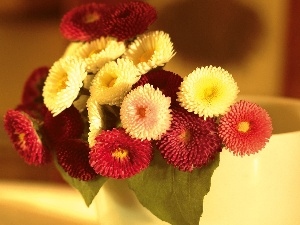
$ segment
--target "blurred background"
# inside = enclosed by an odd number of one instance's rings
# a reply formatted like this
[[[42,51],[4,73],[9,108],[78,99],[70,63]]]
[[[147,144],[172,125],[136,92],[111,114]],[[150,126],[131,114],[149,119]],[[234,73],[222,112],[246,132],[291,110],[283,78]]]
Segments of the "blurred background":
[[[150,29],[163,30],[169,32],[177,54],[165,68],[184,76],[192,72],[195,68],[208,65],[221,66],[230,72],[236,80],[240,88],[240,95],[259,95],[282,96],[300,98],[300,62],[300,0],[275,0],[271,1],[251,0],[146,0],[158,9],[158,20]],[[24,82],[31,72],[36,68],[42,66],[49,66],[61,56],[68,42],[64,40],[59,32],[59,25],[61,17],[66,11],[79,4],[92,1],[82,0],[0,0],[0,113],[2,119],[7,110],[13,108],[19,103]],[[34,180],[55,181],[60,182],[61,178],[51,166],[38,168],[27,166],[12,148],[3,129],[3,123],[1,119],[0,135],[0,179]],[[113,3],[123,0],[103,0],[102,2]]]

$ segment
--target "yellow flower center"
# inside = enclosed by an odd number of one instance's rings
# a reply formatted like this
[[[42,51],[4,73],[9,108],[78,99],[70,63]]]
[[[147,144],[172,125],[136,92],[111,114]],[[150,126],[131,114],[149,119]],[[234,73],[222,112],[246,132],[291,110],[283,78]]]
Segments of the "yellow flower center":
[[[179,139],[183,142],[186,143],[190,141],[191,137],[191,134],[189,130],[185,130],[179,135]]]
[[[140,62],[146,62],[150,60],[154,52],[153,50],[149,50],[145,52],[141,55],[140,60]]]
[[[90,13],[84,16],[86,17],[83,18],[83,22],[87,24],[90,23],[92,23],[100,19],[100,15],[97,13]]]
[[[94,49],[94,50],[90,52],[88,57],[91,57],[92,55],[100,53],[102,50],[103,49]]]
[[[104,78],[105,82],[104,80],[106,86],[109,87],[113,87],[116,82],[117,78],[115,78],[115,76],[111,74],[106,74],[105,79]]]
[[[120,148],[118,148],[112,153],[112,157],[113,157],[118,160],[121,161],[125,159],[126,158],[127,158],[129,152],[128,151],[128,150]]]
[[[21,149],[25,149],[26,146],[25,135],[24,133],[15,133],[18,137],[18,143],[17,143],[20,147]]]
[[[58,92],[66,88],[67,86],[66,81],[67,83],[68,77],[69,76],[65,73],[62,77],[61,75],[60,81],[59,79],[56,86],[57,91],[55,92]]]
[[[237,128],[239,132],[241,132],[245,133],[249,131],[250,127],[250,123],[246,121],[241,121],[243,122],[239,122],[238,127],[239,128]]]
[[[218,92],[217,88],[213,87],[210,87],[204,90],[204,99],[209,102],[212,102],[213,99],[217,97],[218,93]]]

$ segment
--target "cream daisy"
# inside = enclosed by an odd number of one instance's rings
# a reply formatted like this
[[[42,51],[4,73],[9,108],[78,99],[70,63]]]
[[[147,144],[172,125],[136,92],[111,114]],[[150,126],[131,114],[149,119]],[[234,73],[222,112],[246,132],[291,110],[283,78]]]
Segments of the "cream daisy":
[[[83,84],[83,81],[87,75],[87,73],[85,69],[86,65],[82,60],[74,57],[70,57],[62,58],[54,63],[50,70],[44,86],[43,91],[44,102],[46,106],[52,113],[55,117],[57,115],[65,109],[71,106],[73,102],[76,98]]]
[[[153,88],[153,86],[149,84],[145,84],[144,86],[140,86],[130,92],[124,99],[121,106],[120,113],[121,124],[128,134],[129,133],[133,138],[152,140],[159,140],[164,133],[169,129],[171,122],[172,117],[171,114],[171,110],[169,109],[171,102],[171,98],[164,96],[162,92],[158,89]]]
[[[65,57],[73,55],[84,43],[82,42],[72,42],[70,43],[69,43],[64,52],[62,56],[63,57]]]
[[[88,142],[90,147],[92,147],[95,143],[95,137],[101,132],[104,125],[103,117],[104,117],[101,107],[94,98],[90,97],[87,101],[88,117],[89,125]]]
[[[153,31],[141,35],[137,37],[135,41],[129,45],[128,49],[125,53],[123,57],[131,59],[138,68],[142,74],[146,73],[153,68],[160,66],[164,66],[175,54],[173,48],[173,44],[168,34],[161,31]]]
[[[87,64],[87,68],[88,72],[95,73],[106,63],[119,57],[125,52],[125,46],[124,42],[118,41],[114,38],[110,37],[100,37],[100,38],[93,41],[84,43],[81,47],[77,49],[74,54],[79,57],[84,58]]]
[[[186,77],[184,79],[179,89],[178,96],[178,100],[180,103],[180,105],[190,112],[194,112],[194,113],[204,117],[204,118],[217,116],[225,114],[228,110],[230,106],[235,102],[238,92],[239,92],[238,87],[231,74],[230,74],[225,70],[219,67],[208,66],[210,67],[206,67],[198,68]]]
[[[121,102],[126,94],[130,91],[133,84],[138,81],[139,77],[139,73],[137,68],[136,68],[131,60],[127,59],[118,59],[117,61],[113,61],[109,62],[102,67],[96,75],[92,82],[90,89],[91,95],[97,100],[99,104],[120,105]]]

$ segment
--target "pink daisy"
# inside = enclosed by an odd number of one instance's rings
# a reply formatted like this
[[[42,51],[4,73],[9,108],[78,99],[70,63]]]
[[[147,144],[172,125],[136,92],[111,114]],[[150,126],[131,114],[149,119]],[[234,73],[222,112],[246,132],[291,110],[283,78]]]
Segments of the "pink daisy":
[[[103,176],[119,179],[127,178],[132,176],[138,173],[149,166],[150,162],[152,158],[152,147],[150,142],[146,140],[142,141],[142,140],[132,138],[127,134],[125,133],[124,129],[115,129],[111,130],[102,131],[96,138],[96,143],[92,148],[90,152],[90,163],[96,172],[97,173]]]
[[[133,85],[132,89],[133,89],[139,86],[142,86],[147,83],[151,84],[154,88],[159,88],[165,96],[171,97],[171,105],[172,107],[177,106],[180,104],[176,101],[177,97],[177,93],[179,90],[179,85],[180,87],[182,80],[183,82],[183,78],[179,76],[179,75],[169,71],[161,70],[151,70],[151,71],[141,76],[141,77],[138,82]]]
[[[221,152],[221,141],[217,132],[217,125],[214,119],[208,118],[205,120],[194,113],[188,112],[182,108],[173,109],[173,118],[171,126],[167,133],[162,136],[161,140],[157,141],[157,146],[163,156],[167,161],[170,164],[182,171],[191,171],[196,168],[204,166],[213,159],[217,152]]]
[[[66,13],[63,17],[60,26],[60,30],[64,37],[69,40],[74,41],[90,41],[98,38],[105,35],[103,32],[103,20],[108,16],[107,13],[108,6],[104,4],[98,3],[91,3],[82,5],[75,8]]]
[[[89,153],[90,149],[87,143],[80,139],[69,139],[61,142],[56,146],[55,150],[57,158],[58,163],[71,177],[76,178],[80,180],[87,181],[92,179],[96,177],[97,175],[89,163]]]
[[[131,2],[126,2],[118,4],[109,11],[110,16],[104,21],[104,28],[107,35],[117,38],[119,41],[132,38],[139,34],[143,33],[148,29],[149,25],[153,23],[157,19],[157,15],[156,10],[152,6],[145,2],[139,1],[129,1]]]
[[[41,165],[45,164],[49,162],[51,158],[50,153],[46,146],[44,146],[39,135],[38,131],[39,127],[38,124],[31,120],[31,119],[26,113],[16,110],[10,110],[5,113],[4,119],[4,125],[5,129],[8,134],[10,139],[14,146],[14,147],[27,164],[32,165]]]
[[[43,128],[46,135],[47,140],[51,142],[49,143],[52,145],[64,140],[74,138],[79,138],[83,134],[84,126],[83,121],[81,115],[77,109],[72,105],[72,106],[66,109],[58,115],[54,117],[50,111],[48,111],[46,115],[44,120],[44,124]]]
[[[272,124],[271,119],[266,111],[257,104],[241,100],[230,107],[230,111],[226,114],[220,119],[219,128],[219,134],[226,148],[233,152],[234,154],[243,156],[247,154],[248,155],[253,154],[261,150],[265,145],[268,141],[272,134]]]

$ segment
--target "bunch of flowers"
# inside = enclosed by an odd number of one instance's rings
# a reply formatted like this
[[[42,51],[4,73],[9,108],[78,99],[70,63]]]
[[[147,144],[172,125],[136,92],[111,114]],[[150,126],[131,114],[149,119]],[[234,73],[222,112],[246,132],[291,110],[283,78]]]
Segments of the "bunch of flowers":
[[[218,164],[218,155],[223,149],[231,151],[235,155],[243,156],[256,153],[264,147],[271,135],[272,129],[271,119],[266,111],[256,104],[242,100],[237,102],[238,87],[231,74],[220,67],[209,66],[197,68],[184,78],[176,73],[164,70],[164,66],[175,54],[172,42],[168,34],[162,31],[149,31],[148,28],[157,18],[156,10],[148,4],[140,1],[134,1],[113,5],[107,5],[100,3],[91,3],[74,8],[65,14],[61,22],[60,29],[63,35],[70,43],[62,57],[50,67],[41,67],[34,70],[24,86],[21,103],[14,109],[7,111],[4,118],[5,128],[15,148],[26,163],[33,165],[42,165],[53,161],[67,181],[81,191],[88,205],[107,179],[127,179],[130,186],[148,209],[153,210],[143,199],[141,192],[147,193],[146,189],[150,182],[155,183],[161,168],[174,171],[173,176],[190,176],[194,182],[207,189],[202,197],[208,192],[212,173]],[[159,218],[176,224],[162,213],[154,212]],[[202,205],[197,213],[198,221],[202,211]],[[92,197],[89,191],[85,192],[86,187],[92,189]],[[169,171],[163,181],[168,182]],[[170,185],[180,186],[182,181]],[[149,181],[146,186],[140,179]],[[176,219],[177,223],[184,224],[181,220]]]

